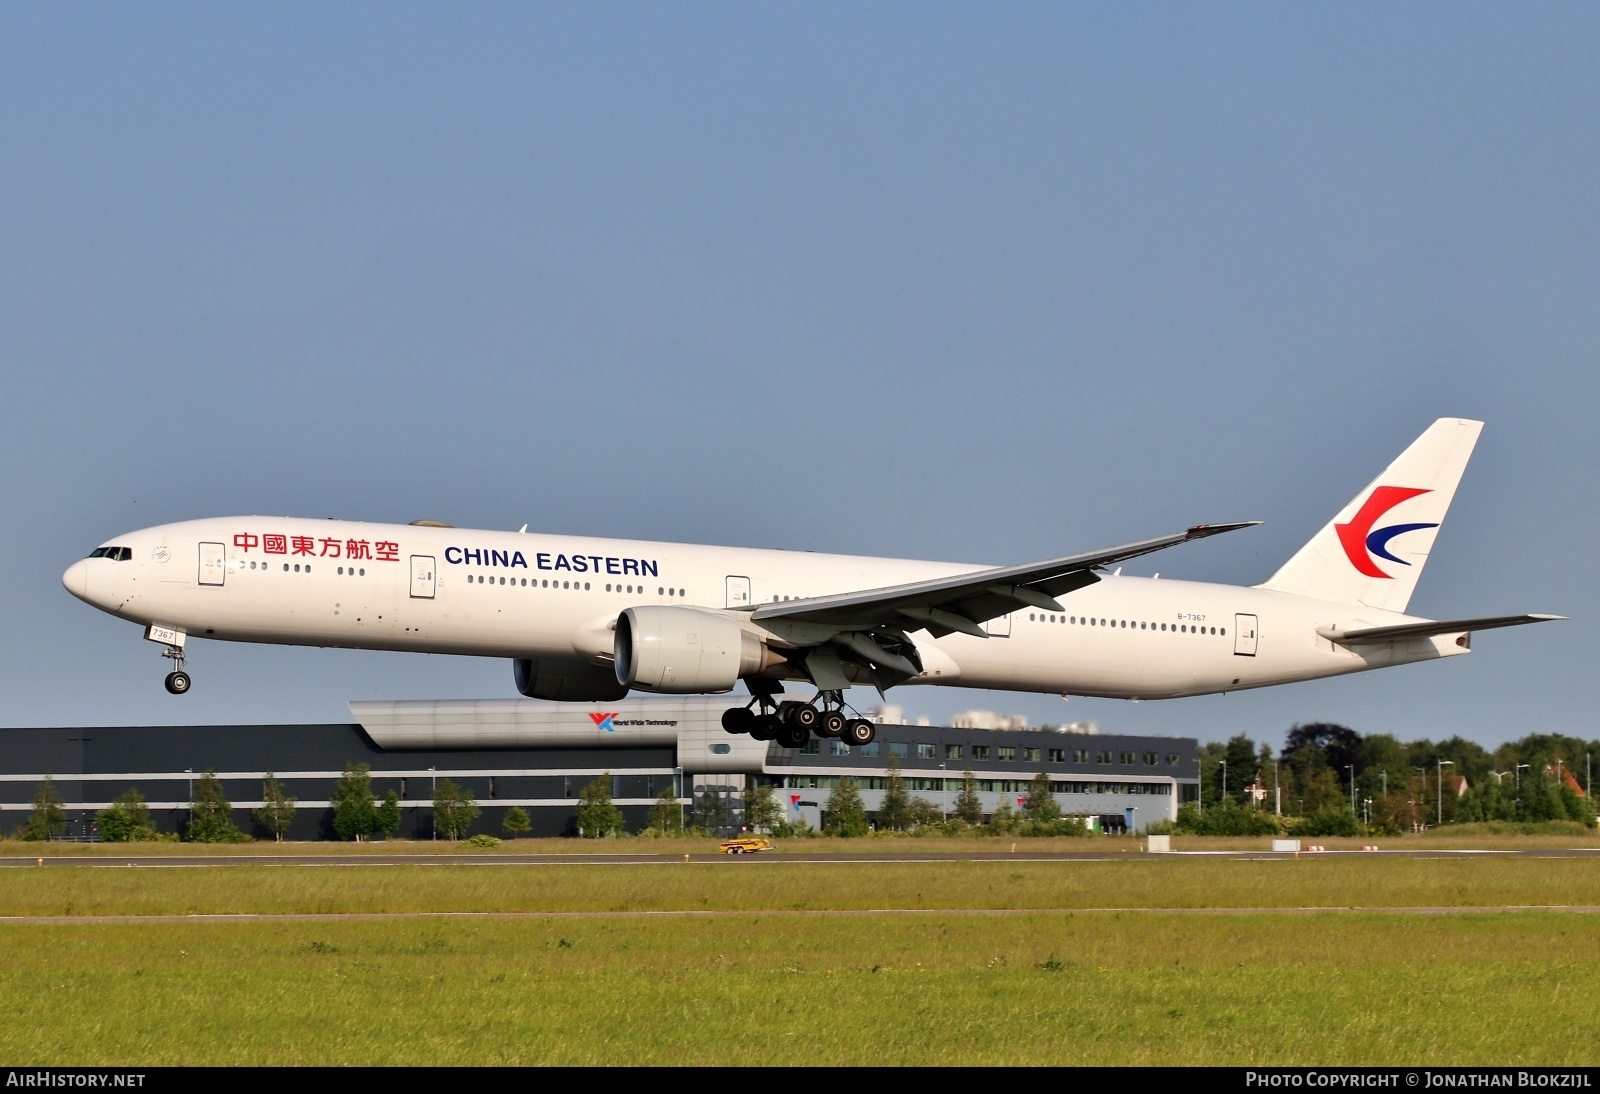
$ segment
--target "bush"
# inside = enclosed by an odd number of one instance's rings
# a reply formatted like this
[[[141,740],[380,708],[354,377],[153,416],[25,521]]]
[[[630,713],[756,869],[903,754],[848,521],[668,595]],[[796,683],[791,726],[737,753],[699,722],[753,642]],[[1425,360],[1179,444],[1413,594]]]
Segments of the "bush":
[[[1283,828],[1280,819],[1271,813],[1242,806],[1228,800],[1201,812],[1197,804],[1189,803],[1180,808],[1176,823],[1171,830],[1188,834],[1215,836],[1270,836],[1282,834]],[[1155,826],[1151,826],[1146,832],[1157,832]]]
[[[500,839],[491,835],[481,833],[471,837],[465,841],[465,845],[476,848],[489,849],[500,847],[501,843]]]
[[[130,788],[117,798],[111,806],[97,813],[96,820],[102,842],[143,842],[167,839],[155,827],[144,798],[137,788]]]
[[[1290,834],[1303,837],[1336,836],[1354,837],[1361,834],[1360,825],[1355,815],[1347,809],[1324,809],[1309,817],[1303,818],[1291,824]]]
[[[1084,837],[1089,836],[1089,830],[1080,817],[1059,817],[1049,820],[1024,820],[1017,830],[1018,835],[1026,837],[1046,837],[1051,836]]]

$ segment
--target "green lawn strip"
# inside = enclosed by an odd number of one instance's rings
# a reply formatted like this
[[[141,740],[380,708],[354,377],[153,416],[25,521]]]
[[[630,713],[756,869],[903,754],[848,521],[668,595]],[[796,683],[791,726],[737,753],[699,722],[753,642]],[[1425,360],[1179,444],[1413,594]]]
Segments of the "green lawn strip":
[[[70,857],[74,858],[189,857],[373,856],[644,855],[708,854],[717,852],[720,841],[714,838],[678,839],[626,838],[587,840],[569,838],[506,839],[498,849],[486,850],[444,840],[382,840],[374,842],[257,842],[242,844],[154,843],[120,844],[0,840],[0,858]],[[1102,853],[1140,854],[1145,843],[1140,837],[1037,838],[979,835],[957,838],[880,834],[858,839],[812,838],[778,840],[773,854],[957,854]],[[1318,844],[1333,850],[1357,850],[1373,844],[1387,851],[1424,850],[1524,850],[1582,848],[1600,849],[1600,831],[1522,834],[1504,834],[1484,825],[1450,826],[1418,836],[1303,839],[1302,845]],[[1267,851],[1272,843],[1269,837],[1205,837],[1173,835],[1172,846],[1177,851],[1236,850]]]
[[[1235,917],[1097,913],[853,917],[804,921],[754,914],[717,920],[657,919],[157,923],[117,925],[0,925],[7,960],[0,969],[0,1056],[13,1065],[308,1064],[874,1063],[1307,1064],[1594,1064],[1597,1055],[1588,990],[1600,972],[1600,916],[1529,913],[1407,918],[1356,913]]]
[[[994,908],[998,909],[1308,907],[1474,907],[1584,905],[1600,902],[1600,860],[1472,857],[1453,859],[1304,858],[1283,860],[1142,857],[1094,862],[971,862],[784,863],[755,859],[693,864],[484,866],[226,866],[192,869],[0,869],[0,916],[478,911],[487,912],[701,910],[774,910]]]

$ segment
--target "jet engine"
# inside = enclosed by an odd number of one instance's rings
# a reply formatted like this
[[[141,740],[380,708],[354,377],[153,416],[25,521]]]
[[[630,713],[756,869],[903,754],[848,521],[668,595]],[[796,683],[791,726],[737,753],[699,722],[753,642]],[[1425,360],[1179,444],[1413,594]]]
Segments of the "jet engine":
[[[629,690],[627,686],[620,684],[610,668],[574,661],[515,659],[513,663],[516,689],[526,697],[572,702],[606,702],[623,698]]]
[[[662,693],[713,693],[730,691],[740,677],[757,673],[784,660],[733,618],[713,612],[677,606],[639,606],[626,609],[617,619],[614,643],[615,681],[627,688]]]

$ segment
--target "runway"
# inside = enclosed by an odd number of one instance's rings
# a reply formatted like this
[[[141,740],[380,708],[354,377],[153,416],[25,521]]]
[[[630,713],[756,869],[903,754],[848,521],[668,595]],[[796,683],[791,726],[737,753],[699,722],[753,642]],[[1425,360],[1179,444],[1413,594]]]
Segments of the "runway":
[[[107,854],[0,858],[0,867],[194,868],[232,866],[444,866],[671,865],[720,863],[811,864],[870,864],[916,862],[1105,862],[1138,860],[1231,859],[1245,861],[1289,861],[1352,857],[1392,857],[1438,859],[1484,856],[1535,858],[1576,858],[1600,856],[1600,848],[1550,848],[1542,849],[1410,849],[1370,851],[1340,850],[1295,853],[1248,850],[1141,853],[1132,851],[832,852],[787,852],[728,855],[716,853],[689,854],[529,854],[457,852],[399,854],[167,855],[112,856]]]

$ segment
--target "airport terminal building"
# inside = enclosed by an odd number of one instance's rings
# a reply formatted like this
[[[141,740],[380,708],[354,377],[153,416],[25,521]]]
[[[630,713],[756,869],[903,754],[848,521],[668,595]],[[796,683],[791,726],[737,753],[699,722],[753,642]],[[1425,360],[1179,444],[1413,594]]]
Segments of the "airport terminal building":
[[[1199,796],[1195,739],[881,724],[874,743],[853,749],[834,739],[814,738],[799,750],[724,732],[720,714],[747,696],[626,698],[609,704],[551,703],[533,699],[352,702],[352,723],[0,729],[0,829],[20,827],[43,778],[51,777],[69,812],[68,839],[96,839],[95,814],[133,786],[145,797],[160,828],[174,832],[185,826],[195,778],[210,769],[221,779],[241,829],[263,835],[250,813],[262,805],[263,781],[271,771],[298,802],[290,839],[332,838],[333,787],[349,763],[369,765],[375,796],[393,790],[402,802],[400,838],[431,838],[433,788],[447,778],[467,790],[483,810],[472,830],[499,835],[506,811],[516,805],[529,813],[533,835],[574,835],[581,787],[604,775],[630,830],[642,828],[657,798],[669,790],[686,809],[705,793],[724,797],[735,825],[750,781],[772,784],[790,817],[820,828],[831,790],[843,776],[854,780],[870,814],[880,806],[891,756],[898,760],[907,791],[950,813],[967,769],[973,772],[986,815],[1006,803],[1017,807],[1037,773],[1047,772],[1063,814],[1081,816],[1100,830],[1141,830],[1151,822],[1175,817],[1178,806]]]

